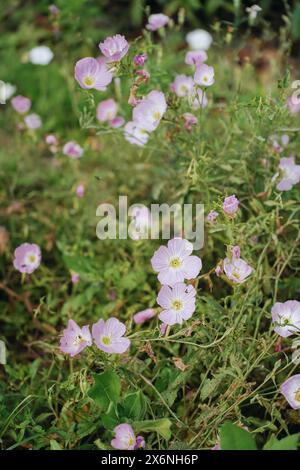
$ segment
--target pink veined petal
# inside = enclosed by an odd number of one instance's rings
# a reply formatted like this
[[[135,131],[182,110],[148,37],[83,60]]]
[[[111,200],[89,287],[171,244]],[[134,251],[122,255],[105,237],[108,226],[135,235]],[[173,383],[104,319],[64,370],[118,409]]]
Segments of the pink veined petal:
[[[191,254],[193,250],[193,246],[192,243],[185,239],[177,238],[168,241],[168,249],[171,256],[179,256],[183,259],[187,257]]]
[[[159,315],[159,319],[164,323],[168,325],[173,325],[178,323],[181,324],[182,322],[181,314],[180,316],[178,313],[171,309],[167,310],[165,310],[160,313]]]
[[[157,302],[161,307],[166,309],[170,308],[171,304],[172,296],[172,291],[169,286],[165,286],[167,285],[163,286],[162,287],[159,292],[157,298]]]
[[[97,342],[102,334],[105,326],[105,321],[102,319],[101,318],[98,322],[92,325],[92,335],[97,345]]]
[[[126,326],[116,318],[113,317],[106,321],[106,325],[105,329],[107,333],[111,333],[114,339],[122,336],[125,334],[126,330]]]
[[[184,274],[182,269],[180,268],[175,268],[169,267],[161,270],[158,275],[158,279],[162,285],[168,285],[173,286],[174,284],[182,282],[184,279]]]
[[[156,250],[151,260],[151,264],[153,269],[158,272],[165,268],[169,266],[169,258],[170,258],[168,249],[164,246],[162,246],[157,250]]]
[[[114,353],[122,354],[123,353],[129,348],[131,343],[129,339],[127,338],[119,338],[118,340],[113,342],[111,345],[111,346],[113,349]]]
[[[202,262],[200,258],[196,256],[189,256],[189,257],[185,259],[183,263],[183,267],[184,277],[187,279],[192,279],[197,277],[202,268]]]
[[[292,189],[293,185],[293,181],[291,179],[285,178],[284,178],[277,184],[276,188],[280,191],[287,191],[291,189]]]

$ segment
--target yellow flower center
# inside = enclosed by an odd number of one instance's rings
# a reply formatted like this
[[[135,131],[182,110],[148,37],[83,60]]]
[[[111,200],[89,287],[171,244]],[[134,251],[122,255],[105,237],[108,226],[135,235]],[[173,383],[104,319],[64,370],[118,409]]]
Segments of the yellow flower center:
[[[160,119],[161,117],[161,113],[159,111],[155,111],[153,114],[153,117],[155,121]]]
[[[170,261],[169,266],[173,268],[178,268],[180,267],[182,263],[180,259],[178,258],[172,258]]]
[[[108,336],[103,336],[102,339],[103,344],[106,345],[110,345],[111,343],[111,338]]]
[[[84,82],[86,86],[92,86],[94,83],[94,79],[92,77],[88,76],[87,75],[84,79]]]
[[[133,438],[131,436],[128,441],[128,445],[130,446],[134,445],[135,442]]]
[[[79,335],[77,335],[74,340],[73,344],[77,346],[81,344],[83,342],[83,338]]]
[[[183,304],[181,300],[173,300],[172,305],[173,309],[179,311],[177,310],[181,310],[183,306]]]
[[[203,80],[206,84],[208,80],[208,77],[207,76],[203,76]]]
[[[296,391],[295,396],[295,401],[296,399],[299,403],[300,401],[300,388]]]
[[[36,260],[36,256],[34,254],[30,254],[32,255],[29,255],[28,259],[30,263],[34,263]]]

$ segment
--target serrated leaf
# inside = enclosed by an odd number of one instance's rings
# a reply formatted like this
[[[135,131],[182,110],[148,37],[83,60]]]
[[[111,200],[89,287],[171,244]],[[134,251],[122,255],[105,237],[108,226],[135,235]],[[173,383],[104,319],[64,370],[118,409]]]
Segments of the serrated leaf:
[[[119,398],[121,389],[120,379],[116,373],[112,371],[108,371],[100,374],[93,374],[94,384],[89,393],[90,398],[92,398],[96,404],[102,408],[107,410],[111,402],[116,404]]]
[[[222,450],[257,450],[257,449],[254,437],[247,431],[237,426],[232,423],[226,423],[221,426],[220,431],[220,445]]]

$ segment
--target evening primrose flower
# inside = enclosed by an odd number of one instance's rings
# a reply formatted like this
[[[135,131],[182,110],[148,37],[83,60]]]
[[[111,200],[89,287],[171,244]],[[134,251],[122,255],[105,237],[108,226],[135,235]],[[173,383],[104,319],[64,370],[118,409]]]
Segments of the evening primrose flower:
[[[31,49],[28,55],[29,60],[32,64],[39,65],[48,65],[51,61],[52,60],[54,55],[50,48],[47,46],[38,46],[32,49]]]
[[[0,104],[4,104],[13,96],[17,89],[16,86],[10,83],[6,82],[7,83],[1,82],[0,85]]]
[[[146,129],[140,126],[138,122],[132,121],[130,121],[125,125],[124,130],[124,136],[126,140],[132,144],[143,147],[147,142],[149,138],[149,134]]]
[[[300,100],[299,98],[294,96],[295,95],[291,95],[287,100],[286,105],[291,115],[295,115],[299,113],[300,109]]]
[[[196,256],[191,256],[193,249],[193,244],[185,239],[175,238],[168,241],[167,247],[163,246],[156,250],[151,260],[152,267],[158,274],[158,279],[161,284],[171,286],[177,283],[181,283],[186,279],[193,279],[197,277],[202,267],[202,262],[200,258]]]
[[[197,50],[193,51],[188,51],[186,54],[185,59],[185,63],[189,65],[192,65],[199,66],[204,63],[207,59],[207,53],[203,50]]]
[[[171,90],[179,97],[184,97],[188,96],[192,93],[194,85],[193,79],[183,74],[176,76],[174,81],[170,86]]]
[[[133,119],[141,128],[145,129],[149,132],[154,131],[158,126],[167,108],[167,104],[166,102],[165,95],[161,92],[153,90],[141,101],[137,104],[133,110]]]
[[[282,178],[275,188],[280,191],[287,191],[291,189],[294,185],[300,182],[300,165],[295,164],[295,156],[280,159],[279,170]]]
[[[193,130],[192,129],[192,126],[197,124],[198,122],[198,120],[196,116],[195,116],[191,113],[185,113],[183,114],[184,124],[184,128],[189,131]]]
[[[280,390],[290,405],[293,409],[300,409],[300,374],[298,374],[293,376],[288,379],[281,385]]]
[[[20,114],[24,114],[28,112],[31,107],[31,100],[28,98],[21,95],[19,95],[12,98],[11,103],[13,108]]]
[[[113,431],[115,433],[115,437],[111,442],[112,447],[119,450],[135,450],[145,446],[145,439],[141,436],[135,436],[133,429],[130,424],[124,423],[115,427]]]
[[[300,333],[300,302],[293,300],[289,300],[283,303],[277,301],[273,306],[271,310],[272,316],[272,322],[275,324],[274,331],[278,334],[283,337],[287,337],[292,335],[297,332]]]
[[[76,195],[80,198],[84,197],[85,193],[85,188],[84,184],[80,183],[76,188]]]
[[[240,202],[239,201],[234,194],[225,198],[223,204],[223,209],[226,214],[231,216],[235,214],[237,212],[239,205]]]
[[[107,37],[104,41],[99,44],[99,47],[102,53],[108,60],[108,62],[117,62],[121,60],[127,53],[129,48],[129,44],[123,35],[117,34],[111,37]]]
[[[196,291],[194,287],[180,282],[172,286],[172,287],[164,285],[161,288],[157,297],[157,302],[164,310],[159,314],[159,318],[163,323],[167,325],[182,324],[183,321],[190,319],[195,310],[195,299]]]
[[[147,60],[148,58],[147,54],[145,53],[141,54],[139,54],[135,56],[134,55],[133,61],[136,66],[143,66]]]
[[[41,251],[39,246],[35,244],[24,243],[17,247],[14,253],[15,257],[13,263],[14,266],[19,272],[31,274],[39,267],[41,260]]]
[[[214,69],[213,67],[203,63],[197,66],[196,69],[194,76],[194,80],[197,85],[206,87],[214,84]]]
[[[169,23],[170,19],[168,16],[161,13],[157,14],[153,14],[149,16],[147,26],[146,24],[146,29],[147,29],[151,31],[155,31],[165,26]]]
[[[94,89],[104,91],[111,82],[113,77],[111,72],[107,68],[106,63],[101,63],[94,58],[90,57],[86,57],[76,62],[74,74],[77,81],[82,88],[87,89]]]
[[[142,324],[154,317],[156,314],[156,313],[155,309],[151,308],[149,308],[135,314],[133,317],[134,322],[137,324]]]
[[[70,141],[66,143],[63,148],[63,154],[71,158],[76,159],[82,157],[84,150],[77,142],[73,141]]]
[[[212,42],[212,36],[206,30],[200,29],[196,29],[196,30],[189,32],[186,36],[186,40],[189,46],[192,50],[208,50]]]
[[[216,211],[212,210],[212,212],[211,210],[207,216],[207,220],[210,222],[214,222],[218,216],[220,214]]]
[[[118,107],[118,106],[114,99],[108,99],[99,103],[97,109],[97,119],[102,122],[109,121],[115,118],[117,113]]]
[[[271,136],[270,139],[273,149],[276,153],[281,153],[288,144],[289,142],[289,136],[285,134],[280,137],[279,137],[276,135]]]
[[[42,121],[39,115],[35,113],[31,113],[33,114],[27,115],[24,119],[24,121],[27,127],[34,130],[40,128],[42,125]]]
[[[247,278],[253,271],[252,267],[245,261],[241,258],[237,258],[233,256],[231,259],[227,258],[223,259],[223,268],[225,273],[227,277],[235,283],[240,284],[244,283]]]
[[[78,354],[82,351],[88,346],[92,346],[92,340],[88,325],[84,326],[81,329],[74,320],[70,319],[67,328],[63,330],[63,335],[60,341],[60,349],[63,353],[70,354],[71,358]]]
[[[123,337],[126,331],[126,326],[117,319],[115,318],[111,318],[106,321],[101,319],[96,323],[92,326],[92,334],[95,342],[98,348],[107,353],[113,353],[122,354],[129,348],[130,344],[130,340]]]

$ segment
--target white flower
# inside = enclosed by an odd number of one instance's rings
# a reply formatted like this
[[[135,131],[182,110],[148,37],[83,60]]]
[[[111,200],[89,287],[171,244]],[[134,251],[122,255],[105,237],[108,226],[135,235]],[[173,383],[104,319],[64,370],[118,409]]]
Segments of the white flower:
[[[186,40],[189,46],[192,50],[208,50],[211,45],[213,39],[211,35],[207,31],[200,29],[196,29],[196,30],[189,32],[186,36]]]
[[[246,11],[249,15],[249,20],[255,20],[258,14],[262,9],[261,7],[255,4],[250,7],[248,7],[247,6]]]
[[[46,46],[40,46],[33,48],[29,53],[29,61],[34,64],[37,65],[46,65],[50,63],[54,55],[50,48]]]
[[[13,85],[9,83],[6,83],[2,81],[0,81],[0,102],[1,104],[5,104],[13,95],[16,91],[16,86]]]

